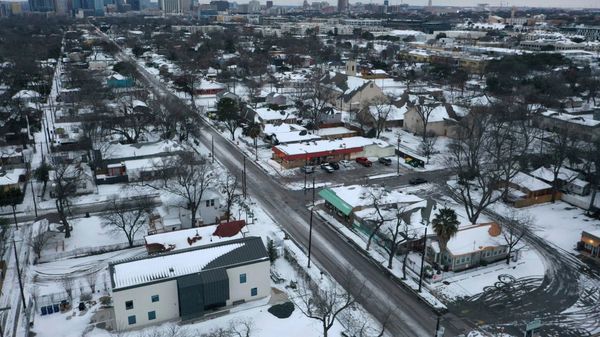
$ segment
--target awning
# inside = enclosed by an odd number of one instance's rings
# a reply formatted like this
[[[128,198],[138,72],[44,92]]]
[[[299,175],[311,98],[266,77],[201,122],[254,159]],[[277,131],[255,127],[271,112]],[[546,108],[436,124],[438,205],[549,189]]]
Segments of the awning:
[[[328,188],[324,188],[319,192],[319,196],[331,204],[342,213],[347,216],[352,212],[352,207],[347,203],[337,196],[332,190]]]

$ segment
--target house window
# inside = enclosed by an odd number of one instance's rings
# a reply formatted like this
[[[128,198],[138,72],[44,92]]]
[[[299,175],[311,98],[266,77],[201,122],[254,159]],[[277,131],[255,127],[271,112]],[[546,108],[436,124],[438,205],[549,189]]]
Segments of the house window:
[[[156,313],[155,311],[151,311],[149,312],[148,313],[148,320],[155,320],[156,318]]]
[[[246,283],[247,279],[247,277],[245,273],[241,274],[240,274],[239,278],[240,280],[241,285],[242,283]]]
[[[251,296],[257,296],[257,288],[251,288]]]
[[[131,299],[130,301],[126,301],[125,304],[126,310],[129,310],[134,308],[133,302]]]
[[[151,296],[151,302],[158,302],[159,300],[159,295],[155,295]]]
[[[206,200],[206,207],[214,206],[214,199],[210,199],[212,200]]]
[[[131,325],[136,324],[136,316],[134,315],[130,316],[128,316],[128,324]]]

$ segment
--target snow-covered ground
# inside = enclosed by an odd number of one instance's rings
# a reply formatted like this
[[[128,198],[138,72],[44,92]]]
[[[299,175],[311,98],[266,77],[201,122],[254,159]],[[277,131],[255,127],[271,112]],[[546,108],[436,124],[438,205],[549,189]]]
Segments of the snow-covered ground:
[[[569,252],[574,253],[574,249],[578,241],[580,241],[582,231],[592,231],[600,229],[600,220],[594,219],[585,215],[585,211],[581,209],[561,201],[553,203],[547,203],[519,209],[516,212],[523,213],[527,213],[533,216],[535,221],[534,230],[537,235],[551,243]],[[503,204],[496,207],[498,208],[509,207]]]
[[[445,300],[452,300],[466,296],[473,296],[483,292],[485,287],[493,286],[496,282],[500,281],[499,275],[510,275],[517,279],[522,278],[539,278],[539,284],[542,282],[546,267],[543,260],[536,251],[526,248],[520,251],[520,255],[517,262],[512,262],[508,265],[502,260],[489,265],[455,273],[451,272],[443,273],[443,281],[449,283],[447,284],[440,282],[431,285],[435,293],[440,295]]]

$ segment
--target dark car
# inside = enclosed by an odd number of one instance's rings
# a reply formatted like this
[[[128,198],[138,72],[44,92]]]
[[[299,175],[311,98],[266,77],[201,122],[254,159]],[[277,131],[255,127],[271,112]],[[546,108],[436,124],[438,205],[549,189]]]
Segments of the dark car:
[[[333,167],[332,167],[327,163],[322,163],[320,167],[328,173],[333,173],[334,171]]]
[[[335,170],[339,170],[340,166],[339,163],[335,162],[330,162],[329,165]]]
[[[417,177],[412,179],[408,182],[412,185],[416,185],[425,183],[429,182],[427,180],[421,177]]]
[[[390,166],[392,164],[392,160],[388,158],[383,157],[379,157],[381,158],[378,158],[378,162],[387,166]]]
[[[370,167],[372,166],[372,162],[366,157],[358,157],[357,159],[356,157],[356,162],[366,167]]]

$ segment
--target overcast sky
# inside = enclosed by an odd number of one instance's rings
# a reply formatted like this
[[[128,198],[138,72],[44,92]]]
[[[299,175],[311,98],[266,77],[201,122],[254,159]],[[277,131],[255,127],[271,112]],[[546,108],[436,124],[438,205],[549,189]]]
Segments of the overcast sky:
[[[589,8],[600,8],[600,0],[521,0],[517,1],[499,0],[432,0],[434,5],[469,6],[475,6],[479,3],[487,3],[492,6],[501,6],[499,5],[510,6],[515,5],[519,6],[542,7],[565,7],[578,8],[582,7]],[[427,5],[427,0],[390,0],[390,5],[394,5],[402,3],[407,3],[411,5]],[[274,0],[274,4],[301,4],[303,0]],[[360,2],[365,3],[382,3],[384,0],[350,0],[350,3]],[[324,0],[333,5],[337,4],[337,0]],[[245,0],[237,0],[238,3],[245,3]],[[318,0],[308,0],[309,3]]]

